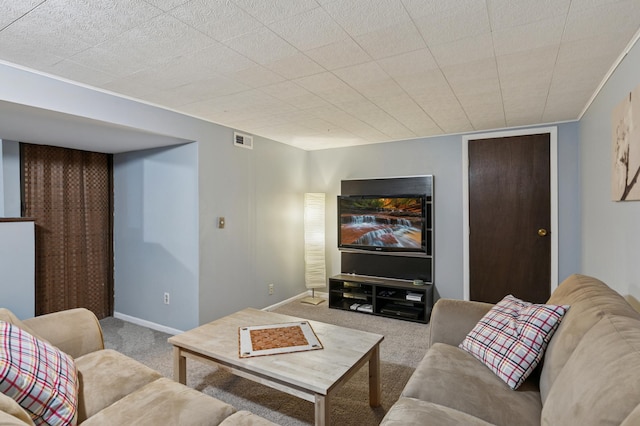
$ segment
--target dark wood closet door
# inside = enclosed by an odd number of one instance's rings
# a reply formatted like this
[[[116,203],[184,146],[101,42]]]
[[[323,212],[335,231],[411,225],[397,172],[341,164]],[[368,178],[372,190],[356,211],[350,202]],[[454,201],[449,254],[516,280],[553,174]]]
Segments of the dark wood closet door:
[[[531,302],[540,303],[546,302],[550,294],[551,264],[550,219],[550,134],[540,134],[492,139],[470,140],[468,145],[469,159],[469,271],[470,300],[496,303],[508,294]]]
[[[112,155],[39,145],[21,144],[23,201],[23,216],[34,218],[36,223],[36,315],[84,306],[94,312],[99,319],[113,314],[112,173]]]

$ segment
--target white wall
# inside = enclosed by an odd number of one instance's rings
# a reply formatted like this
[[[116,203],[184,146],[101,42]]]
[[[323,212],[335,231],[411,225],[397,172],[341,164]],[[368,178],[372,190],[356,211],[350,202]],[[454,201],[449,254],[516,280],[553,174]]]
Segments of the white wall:
[[[640,83],[640,45],[636,44],[618,67],[589,108],[580,122],[582,199],[583,222],[582,226],[583,238],[582,263],[584,273],[594,276],[604,281],[619,292],[640,298],[640,201],[614,202],[611,197],[612,131],[611,111]]]
[[[327,192],[327,225],[328,275],[340,273],[340,256],[337,247],[337,227],[336,198],[340,191],[340,180],[355,178],[377,178],[434,174],[435,236],[435,287],[439,297],[463,299],[462,184],[462,138],[459,134],[438,137],[310,152],[309,169],[309,191]],[[558,124],[559,203],[559,280],[566,278],[569,274],[580,271],[580,243],[579,151],[577,123]]]

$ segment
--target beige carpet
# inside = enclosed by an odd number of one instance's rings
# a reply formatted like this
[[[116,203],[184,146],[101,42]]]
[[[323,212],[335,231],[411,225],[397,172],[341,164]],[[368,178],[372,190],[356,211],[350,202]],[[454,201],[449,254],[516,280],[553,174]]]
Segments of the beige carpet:
[[[428,325],[352,312],[329,309],[326,302],[317,306],[293,302],[274,310],[276,312],[385,335],[381,348],[382,407],[371,408],[368,403],[368,370],[366,366],[356,373],[339,391],[332,401],[331,422],[338,425],[378,425],[390,407],[398,398],[409,377],[425,353],[428,346]],[[314,421],[314,407],[311,403],[217,369],[213,366],[187,360],[187,385],[226,402],[240,409],[245,409],[260,415],[280,425],[312,425]],[[105,338],[105,345],[128,355],[157,370],[167,377],[172,377],[172,348],[167,342],[169,335],[113,318],[107,318],[101,321]]]

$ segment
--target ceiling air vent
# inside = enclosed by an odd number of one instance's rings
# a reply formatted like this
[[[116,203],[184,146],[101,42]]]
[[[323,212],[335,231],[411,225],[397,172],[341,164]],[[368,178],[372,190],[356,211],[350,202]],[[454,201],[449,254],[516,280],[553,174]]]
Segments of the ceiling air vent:
[[[253,147],[253,137],[248,135],[236,132],[234,132],[234,145],[250,149],[254,148]]]

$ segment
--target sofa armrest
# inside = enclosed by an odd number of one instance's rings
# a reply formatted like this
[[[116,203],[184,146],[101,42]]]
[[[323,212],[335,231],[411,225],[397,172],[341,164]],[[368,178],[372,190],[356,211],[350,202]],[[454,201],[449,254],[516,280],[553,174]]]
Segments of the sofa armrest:
[[[22,321],[38,335],[74,358],[99,350],[104,349],[104,343],[102,330],[99,322],[96,316],[90,310],[83,308],[76,308],[38,316],[24,320]]]
[[[489,303],[448,299],[439,299],[433,307],[430,323],[430,329],[429,342],[430,346],[437,342],[457,346],[460,344],[477,323],[494,305]]]

